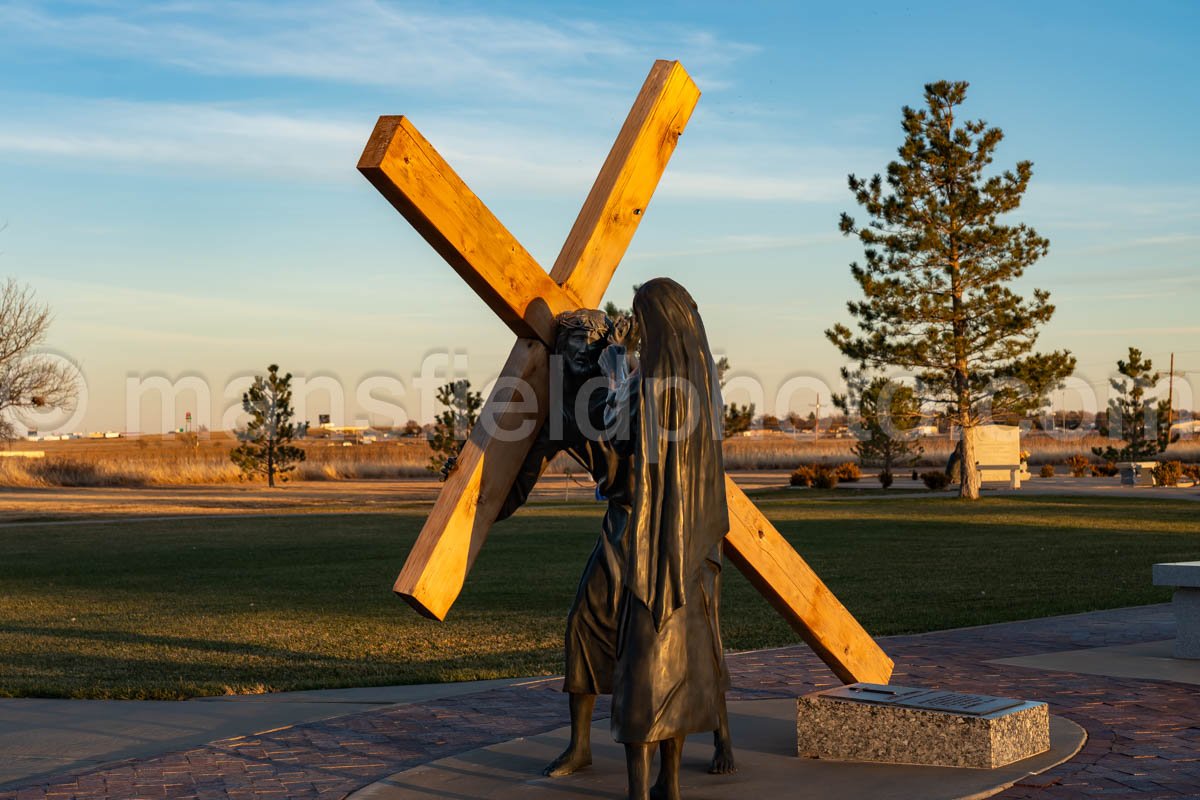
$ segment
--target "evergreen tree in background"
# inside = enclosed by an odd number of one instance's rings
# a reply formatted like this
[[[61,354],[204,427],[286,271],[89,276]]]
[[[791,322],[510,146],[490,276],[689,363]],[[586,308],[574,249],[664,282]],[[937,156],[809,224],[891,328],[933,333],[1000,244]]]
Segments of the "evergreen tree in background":
[[[727,437],[739,434],[749,429],[753,422],[755,414],[755,405],[752,403],[740,406],[735,403],[725,403],[723,407],[723,435]],[[722,356],[716,363],[719,387],[723,390],[726,383],[726,375],[731,367],[730,361],[726,356]]]
[[[463,379],[442,385],[438,390],[437,400],[446,409],[435,417],[434,429],[430,437],[430,447],[433,452],[427,470],[439,474],[444,481],[453,469],[458,455],[471,429],[477,420],[479,411],[483,404],[481,392],[470,392],[470,381]]]
[[[850,389],[847,395],[833,395],[834,405],[845,413],[849,421],[857,420],[859,428],[858,439],[852,450],[863,465],[881,467],[880,482],[886,489],[893,481],[892,467],[897,466],[912,466],[924,451],[913,439],[912,432],[921,420],[920,405],[912,388],[883,377],[868,380],[862,373],[852,373],[844,369],[842,374]]]
[[[1161,377],[1161,373],[1152,370],[1152,360],[1143,358],[1140,349],[1129,347],[1127,360],[1117,360],[1118,372],[1124,377],[1110,380],[1110,384],[1116,395],[1110,398],[1106,435],[1125,440],[1125,446],[1119,449],[1111,446],[1091,448],[1094,454],[1108,461],[1139,461],[1154,457],[1167,448],[1169,435],[1168,408],[1165,401],[1156,402],[1146,396],[1147,390],[1153,388]]]
[[[231,461],[242,470],[243,476],[250,478],[259,475],[266,476],[269,486],[274,488],[276,475],[284,482],[297,464],[306,458],[305,451],[290,444],[296,433],[296,426],[291,420],[294,414],[292,406],[291,373],[280,376],[277,365],[271,364],[266,377],[257,376],[248,391],[243,394],[243,410],[251,416],[244,432],[238,436],[243,441],[230,452]]]
[[[963,433],[958,446],[962,473],[960,497],[978,498],[980,484],[969,430],[1000,413],[1023,413],[1046,405],[1048,392],[1073,371],[1075,360],[1066,350],[1044,354],[1033,352],[1039,329],[1055,311],[1047,292],[1035,289],[1030,299],[1019,296],[1006,286],[1048,251],[1048,241],[1024,224],[1002,225],[998,218],[1018,207],[1032,175],[1032,162],[1020,161],[1014,170],[985,176],[1003,133],[981,121],[966,121],[956,127],[954,111],[965,99],[968,83],[943,81],[925,85],[925,109],[903,108],[904,141],[897,160],[888,164],[886,181],[878,175],[868,180],[849,175],[849,187],[870,219],[861,227],[848,214],[841,215],[840,228],[844,235],[856,235],[864,247],[865,264],[852,263],[851,271],[864,297],[847,305],[859,329],[858,336],[841,323],[826,331],[827,338],[862,368],[899,368],[915,371],[919,381],[917,400],[939,404]]]

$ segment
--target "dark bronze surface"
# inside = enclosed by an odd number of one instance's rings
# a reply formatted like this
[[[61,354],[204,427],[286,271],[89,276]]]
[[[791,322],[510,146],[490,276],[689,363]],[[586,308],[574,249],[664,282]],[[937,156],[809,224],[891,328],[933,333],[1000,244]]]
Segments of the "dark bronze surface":
[[[681,285],[660,277],[641,286],[633,301],[634,318],[641,337],[640,384],[634,415],[633,502],[619,615],[612,721],[613,738],[626,743],[658,742],[716,727],[719,701],[727,681],[717,615],[717,579],[721,566],[719,546],[728,529],[720,430],[721,403],[712,356],[695,302]]]
[[[568,750],[546,768],[546,775],[562,775],[590,764],[590,717],[595,694],[613,693],[613,737],[635,749],[629,765],[636,772],[649,762],[649,747],[661,745],[664,787],[673,779],[681,736],[714,729],[715,753],[710,772],[735,771],[723,697],[728,680],[718,626],[720,543],[729,528],[721,453],[721,402],[712,355],[694,302],[682,286],[664,278],[645,283],[634,298],[634,319],[609,320],[599,312],[587,309],[560,315],[552,371],[553,405],[499,515],[503,520],[523,504],[540,475],[558,452],[568,452],[596,481],[598,495],[608,501],[601,534],[586,565],[567,621],[565,691],[571,694],[572,738]],[[640,362],[625,349],[640,338]]]

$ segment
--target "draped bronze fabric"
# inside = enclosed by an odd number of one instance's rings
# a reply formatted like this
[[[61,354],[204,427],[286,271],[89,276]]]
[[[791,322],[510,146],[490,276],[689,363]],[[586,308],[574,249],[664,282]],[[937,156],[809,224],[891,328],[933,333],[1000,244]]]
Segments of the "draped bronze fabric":
[[[695,303],[684,288],[670,279],[656,279],[643,285],[634,297],[633,312],[642,337],[638,407],[634,418],[633,509],[627,536],[624,587],[619,620],[612,720],[613,736],[621,742],[650,742],[716,728],[718,702],[727,682],[717,616],[720,543],[729,529],[721,451],[721,404],[714,362]]]
[[[578,397],[570,395],[560,403],[561,424],[555,426],[548,423],[542,427],[497,517],[498,522],[508,517],[524,504],[540,476],[557,454],[565,451],[587,471],[596,483],[599,494],[608,500],[601,533],[582,573],[575,599],[568,615],[565,642],[565,678],[562,691],[577,694],[608,694],[612,692],[621,583],[625,561],[625,533],[632,509],[630,467],[632,463],[632,442],[628,439],[590,438],[585,431],[604,430],[604,413],[610,406],[608,389],[598,385],[587,395],[587,421],[576,419]],[[556,427],[562,431],[560,436],[551,436],[551,430]]]

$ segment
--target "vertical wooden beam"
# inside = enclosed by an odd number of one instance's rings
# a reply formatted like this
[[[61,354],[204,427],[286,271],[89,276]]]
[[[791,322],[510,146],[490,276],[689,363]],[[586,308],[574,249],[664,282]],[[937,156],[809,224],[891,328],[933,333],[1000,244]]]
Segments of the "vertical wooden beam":
[[[647,208],[651,198],[700,97],[698,88],[678,61],[658,60],[651,69],[549,275],[588,307],[597,307]]]

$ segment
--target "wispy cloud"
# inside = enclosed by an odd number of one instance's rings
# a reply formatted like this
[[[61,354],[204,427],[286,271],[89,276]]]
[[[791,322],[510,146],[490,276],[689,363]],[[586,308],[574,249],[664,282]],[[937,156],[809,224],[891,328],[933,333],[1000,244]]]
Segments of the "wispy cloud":
[[[814,180],[795,174],[757,174],[705,172],[677,172],[664,182],[664,194],[685,197],[719,198],[724,197],[743,200],[772,201],[825,202],[841,199],[844,181],[833,178]]]
[[[250,110],[214,104],[135,102],[104,100],[75,100],[69,108],[43,98],[29,103],[0,122],[0,152],[35,158],[78,159],[80,166],[109,162],[160,170],[164,166],[187,169],[216,167],[229,171],[327,178],[337,174],[349,175],[365,140],[365,124]]]
[[[41,3],[0,8],[0,26],[12,34],[35,39],[47,46],[105,57],[149,61],[207,75],[289,78],[427,90],[450,86],[482,94],[532,98],[571,90],[571,81],[563,79],[562,67],[598,66],[629,59],[644,61],[647,53],[670,45],[671,54],[694,61],[701,72],[716,72],[757,48],[720,37],[712,32],[659,23],[638,26],[541,14],[536,18],[482,12],[450,13],[369,0],[351,0],[339,3],[301,2],[285,3],[225,2],[110,7],[92,6],[73,13]],[[601,81],[585,75],[579,79],[594,86]]]
[[[286,181],[357,181],[354,168],[375,119],[369,116],[300,114],[255,110],[242,103],[171,103],[78,99],[66,105],[46,97],[25,97],[6,104],[17,112],[0,120],[0,154],[25,161],[76,159],[81,167],[114,167],[144,172],[200,174],[219,178],[257,176]],[[561,127],[542,127],[537,119],[525,124],[485,118],[474,111],[462,114],[440,113],[417,114],[415,122],[454,168],[478,191],[525,191],[582,196],[594,178],[615,133],[613,125],[564,132]],[[660,196],[751,201],[825,202],[843,196],[843,178],[829,171],[838,158],[827,148],[809,149],[777,143],[755,147],[708,132],[707,138],[688,139],[687,156],[672,167],[662,185]]]
[[[1152,248],[1175,247],[1194,244],[1200,241],[1200,234],[1182,233],[1173,233],[1153,236],[1144,236],[1102,243],[1098,245],[1073,249],[1068,252],[1080,255],[1101,255],[1135,249],[1143,250]]]
[[[40,3],[0,6],[0,29],[23,45],[106,61],[125,60],[165,73],[164,66],[186,74],[294,80],[277,94],[227,81],[220,84],[230,96],[213,99],[211,87],[193,94],[206,99],[184,102],[8,92],[2,99],[7,112],[0,120],[0,154],[26,161],[76,159],[89,166],[113,165],[138,171],[257,175],[296,180],[355,180],[352,169],[377,113],[408,113],[471,184],[512,190],[577,193],[591,183],[632,94],[631,85],[655,56],[668,54],[684,61],[707,93],[731,84],[730,71],[757,49],[695,27],[660,21],[628,26],[619,20],[505,15],[489,12],[447,12],[366,0],[343,3],[90,4],[66,8]],[[809,200],[827,195],[829,183],[778,163],[738,169],[734,151],[764,137],[765,117],[740,123],[735,140],[688,170],[674,169],[663,193],[751,200]],[[320,84],[357,85],[388,99],[348,99]],[[297,112],[287,91],[304,87],[303,112]]]
[[[1188,325],[1180,326],[1140,327],[1069,329],[1061,332],[1079,336],[1098,337],[1121,337],[1126,339],[1136,336],[1194,336],[1200,333],[1200,326]]]
[[[733,235],[695,241],[695,247],[677,250],[641,252],[629,255],[628,260],[652,260],[745,252],[755,252],[798,249],[818,244],[825,244],[839,240],[841,235],[827,234],[804,236],[754,235]]]
[[[1040,183],[1035,176],[1019,213],[1023,216],[1036,215],[1048,229],[1112,230],[1114,225],[1144,232],[1148,222],[1163,225],[1195,220],[1200,213],[1200,201],[1193,187],[1182,183],[1175,185],[1136,185]]]

